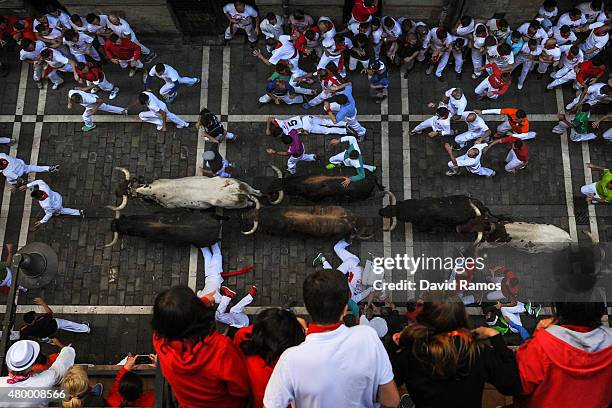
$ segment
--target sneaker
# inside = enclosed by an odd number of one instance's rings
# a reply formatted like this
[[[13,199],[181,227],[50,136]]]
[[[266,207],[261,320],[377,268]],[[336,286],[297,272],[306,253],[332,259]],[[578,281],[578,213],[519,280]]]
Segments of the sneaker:
[[[257,288],[254,284],[253,287],[252,285],[249,291],[249,295],[251,295],[251,297],[255,297],[255,296],[257,292]]]
[[[10,146],[11,146],[17,143],[17,140],[13,138],[11,138],[9,143],[7,144]]]
[[[494,177],[496,175],[496,171],[493,170],[490,176],[487,177]]]
[[[201,79],[199,78],[197,78],[195,83],[192,85],[196,85],[201,83]]]
[[[119,89],[118,87],[114,87],[109,96],[109,99],[115,99],[118,93],[119,93]]]
[[[36,85],[38,89],[42,89],[43,87],[43,85],[41,81],[35,81]]]
[[[313,260],[312,262],[312,266],[315,267],[321,265],[322,265],[325,260],[324,254],[323,253],[319,253]]]
[[[57,90],[62,83],[54,83],[52,86],[52,90]]]
[[[91,392],[99,397],[101,397],[104,389],[103,384],[99,383],[97,383],[92,387]]]
[[[97,126],[96,124],[92,124],[92,126],[89,126],[85,125],[80,129],[84,132],[88,132],[96,128]]]
[[[330,170],[335,168],[335,165],[331,163],[330,163],[325,166],[326,168],[326,169]]]
[[[365,135],[361,135],[360,137],[359,135],[357,139],[359,143],[360,143],[364,142],[365,138]]]
[[[306,109],[307,110],[313,107],[307,102],[305,102],[302,104],[302,108]]]
[[[87,326],[87,332],[85,333],[89,333],[91,332],[90,323],[86,321],[85,321],[81,323]]]
[[[227,287],[226,286],[223,286],[220,288],[220,292],[222,296],[225,296],[233,299],[236,296],[236,292],[235,292]]]
[[[482,75],[480,74],[479,74],[473,73],[471,76],[472,79],[477,79]]]
[[[95,94],[99,91],[99,88],[97,86],[93,87],[90,91],[90,93]]]
[[[377,166],[372,166],[372,168],[371,172],[374,173],[377,171]]]
[[[187,123],[183,125],[176,125],[176,127],[177,129],[186,128],[189,126],[189,123]]]
[[[431,75],[433,71],[434,68],[433,65],[430,65],[429,69],[428,67],[427,69],[425,73],[427,74],[425,75]]]
[[[84,220],[85,216],[85,212],[82,208],[82,210],[79,210],[80,215]]]
[[[151,52],[144,57],[144,61],[145,63],[149,63],[150,62],[156,58],[157,58],[158,54],[154,52]]]
[[[130,68],[128,75],[130,78],[134,76],[136,72],[136,69],[132,68]]]
[[[523,84],[519,83],[517,85],[517,89],[520,90],[524,89],[523,88]]]
[[[445,174],[448,176],[455,176],[459,174],[458,171],[454,170],[448,170]]]
[[[51,173],[58,172],[60,168],[60,166],[58,165],[52,165],[51,167],[50,165],[49,172]]]
[[[129,115],[128,114],[128,110],[126,107],[121,114],[125,116]]]

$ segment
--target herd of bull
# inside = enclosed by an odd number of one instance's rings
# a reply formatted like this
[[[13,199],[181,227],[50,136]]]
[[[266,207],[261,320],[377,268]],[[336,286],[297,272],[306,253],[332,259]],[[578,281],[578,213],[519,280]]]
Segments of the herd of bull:
[[[485,247],[507,245],[529,253],[552,252],[568,245],[572,240],[567,232],[553,225],[517,222],[495,215],[479,200],[463,195],[397,201],[392,193],[385,190],[371,173],[367,173],[366,179],[345,188],[339,183],[350,169],[337,168],[332,171],[312,169],[303,174],[283,176],[278,168],[271,166],[277,175],[273,177],[263,176],[254,178],[255,188],[240,180],[228,178],[196,176],[173,179],[161,179],[148,183],[140,183],[126,168],[117,167],[125,176],[116,193],[123,199],[117,207],[108,206],[117,213],[111,227],[115,237],[107,246],[115,245],[120,235],[137,236],[152,240],[181,245],[207,246],[217,241],[222,217],[211,211],[204,211],[213,207],[227,209],[242,209],[239,213],[240,222],[244,229],[242,233],[248,236],[256,232],[283,236],[295,234],[323,237],[368,239],[369,235],[365,220],[357,218],[351,210],[336,205],[282,206],[285,195],[298,196],[315,203],[326,199],[335,202],[344,200],[357,201],[384,194],[388,196],[390,204],[378,211],[385,220],[385,230],[393,230],[399,221],[412,224],[417,230],[425,232],[452,232]],[[127,206],[128,198],[138,198],[156,203],[165,209],[149,215],[124,216],[119,213]],[[271,205],[262,207],[259,200],[264,196]]]

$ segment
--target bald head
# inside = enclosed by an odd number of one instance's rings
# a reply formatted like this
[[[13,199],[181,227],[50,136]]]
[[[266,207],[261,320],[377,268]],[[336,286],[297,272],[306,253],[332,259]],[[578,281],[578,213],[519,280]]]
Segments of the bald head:
[[[451,96],[455,99],[461,99],[463,95],[463,92],[461,88],[456,88],[451,92]]]

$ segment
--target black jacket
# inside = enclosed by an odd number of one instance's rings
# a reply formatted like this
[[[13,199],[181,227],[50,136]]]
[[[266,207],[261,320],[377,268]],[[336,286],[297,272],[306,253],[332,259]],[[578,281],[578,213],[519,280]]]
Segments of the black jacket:
[[[493,347],[482,344],[480,350],[472,365],[468,366],[467,361],[460,362],[460,367],[455,378],[445,379],[433,378],[431,366],[427,361],[427,355],[417,357],[413,354],[411,345],[391,353],[391,358],[395,379],[398,386],[405,384],[408,391],[417,408],[476,408],[481,407],[483,390],[485,382],[494,385],[503,395],[516,395],[521,393],[521,384],[517,365],[514,353],[507,347],[501,335],[497,335],[489,339]]]

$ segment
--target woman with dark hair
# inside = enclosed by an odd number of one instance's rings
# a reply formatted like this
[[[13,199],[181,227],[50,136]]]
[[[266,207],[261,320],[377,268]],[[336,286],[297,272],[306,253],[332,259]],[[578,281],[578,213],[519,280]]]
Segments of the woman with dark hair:
[[[464,304],[456,295],[441,298],[432,292],[429,299],[425,299],[422,310],[416,318],[416,323],[409,325],[398,335],[394,339],[399,348],[392,356],[395,377],[398,385],[404,383],[417,408],[430,407],[481,407],[482,395],[485,382],[492,384],[504,395],[515,395],[520,393],[521,387],[514,353],[507,348],[501,335],[494,329],[482,327],[469,331],[468,320]],[[479,341],[489,339],[492,347]]]
[[[143,380],[139,375],[132,371],[136,363],[137,356],[129,354],[126,359],[126,362],[117,375],[107,399],[109,407],[129,407],[152,408],[154,405],[155,394],[153,390],[147,391],[143,391]],[[157,355],[149,355],[153,364],[153,368],[157,365]]]
[[[266,387],[278,358],[287,349],[302,343],[305,339],[304,329],[295,316],[291,312],[281,309],[270,308],[263,311],[258,315],[255,324],[241,329],[235,334],[234,343],[240,347],[249,377],[252,396],[252,408],[263,408],[263,399]]]
[[[242,408],[247,406],[249,391],[248,375],[238,349],[230,339],[215,331],[214,309],[209,307],[187,286],[179,285],[161,292],[155,299],[152,322],[153,336],[153,343],[162,373],[172,389],[181,408],[197,408],[213,406],[228,408]]]
[[[523,396],[515,401],[519,407],[571,407],[608,408],[612,402],[612,328],[602,325],[601,318],[607,312],[604,302],[578,302],[558,302],[554,304],[556,312],[554,317],[540,321],[531,339],[525,342],[517,351],[517,359],[523,391]]]

